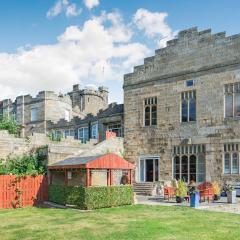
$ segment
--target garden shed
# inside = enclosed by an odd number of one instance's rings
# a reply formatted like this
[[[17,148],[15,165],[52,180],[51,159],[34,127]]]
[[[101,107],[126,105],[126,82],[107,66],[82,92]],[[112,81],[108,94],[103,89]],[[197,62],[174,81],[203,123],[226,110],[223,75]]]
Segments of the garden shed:
[[[60,161],[48,166],[49,174],[49,178],[50,184],[56,185],[75,186],[81,186],[85,187],[94,186],[105,186],[127,184],[132,184],[132,172],[135,166],[116,154],[112,153],[107,153],[109,154],[90,156],[82,156],[70,157],[62,161]]]

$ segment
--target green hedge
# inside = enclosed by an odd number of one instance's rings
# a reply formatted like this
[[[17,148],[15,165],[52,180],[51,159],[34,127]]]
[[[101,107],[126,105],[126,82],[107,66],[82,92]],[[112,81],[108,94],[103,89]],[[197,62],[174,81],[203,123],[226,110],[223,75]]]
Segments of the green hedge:
[[[90,187],[86,188],[82,187],[75,187],[55,185],[49,185],[49,201],[64,205],[74,205],[81,209],[94,209],[110,207],[117,206],[125,205],[129,205],[133,203],[133,191],[132,186],[127,185],[117,186],[112,186],[104,187],[106,186],[96,187]]]

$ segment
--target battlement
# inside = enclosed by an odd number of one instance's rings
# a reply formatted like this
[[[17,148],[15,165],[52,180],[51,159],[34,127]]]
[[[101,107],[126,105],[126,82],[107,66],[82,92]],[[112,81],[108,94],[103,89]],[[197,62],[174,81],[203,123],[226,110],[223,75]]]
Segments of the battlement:
[[[101,97],[106,94],[108,93],[108,88],[103,86],[98,87],[98,89],[94,89],[96,88],[90,86],[82,87],[82,86],[78,84],[74,84],[76,85],[73,85],[73,91],[68,94],[71,94],[75,92],[79,92],[82,95],[94,95],[100,97]]]
[[[211,29],[207,29],[199,32],[197,26],[189,29],[183,30],[178,33],[177,37],[167,42],[166,46],[167,47],[155,50],[155,55],[144,59],[144,65],[135,66],[132,73],[124,75],[124,87],[128,85],[137,84],[144,81],[149,81],[152,79],[159,79],[189,72],[195,72],[200,69],[213,68],[218,65],[228,65],[234,62],[240,62],[240,33],[232,36],[226,36],[226,32],[212,33]]]
[[[26,95],[17,96],[14,102],[10,99],[4,99],[3,102],[3,107],[11,106],[13,104],[20,105],[24,103],[25,104],[30,104],[36,102],[40,102],[46,100],[50,100],[61,101],[67,103],[71,105],[71,98],[67,95],[58,95],[52,91],[41,91],[35,96],[37,97],[34,97],[31,95],[30,94]]]

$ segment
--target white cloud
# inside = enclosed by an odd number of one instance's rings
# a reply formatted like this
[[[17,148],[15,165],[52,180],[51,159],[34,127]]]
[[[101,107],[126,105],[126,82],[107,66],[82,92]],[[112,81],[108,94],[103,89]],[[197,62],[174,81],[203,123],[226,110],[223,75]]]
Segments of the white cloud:
[[[152,12],[142,8],[138,9],[133,18],[133,22],[135,23],[139,30],[144,31],[145,35],[149,38],[154,39],[159,38],[158,43],[159,47],[165,47],[167,41],[173,38],[175,33],[174,34],[171,28],[170,28],[166,22],[166,17],[167,19],[168,14],[163,12]]]
[[[75,16],[77,16],[81,14],[82,10],[83,9],[78,9],[76,5],[77,4],[71,4],[67,6],[65,15],[68,17]]]
[[[76,4],[68,2],[70,1],[68,0],[58,0],[55,4],[47,13],[47,17],[50,18],[60,15],[61,13],[65,13],[65,16],[69,17],[76,16],[80,15],[82,11],[82,9],[78,9],[76,5]]]
[[[130,72],[133,66],[143,62],[143,58],[149,55],[150,51],[145,45],[138,42],[134,42],[131,37],[132,33],[128,26],[124,24],[121,15],[115,12],[113,13],[104,13],[99,17],[93,17],[85,22],[81,27],[77,26],[70,26],[59,36],[56,44],[50,45],[39,45],[31,47],[30,46],[19,48],[16,54],[0,53],[0,78],[1,98],[12,97],[24,93],[29,93],[34,94],[41,90],[53,90],[57,92],[64,90],[62,89],[70,90],[71,86],[76,83],[87,84],[110,84],[115,85],[117,84],[122,85],[123,74]]]
[[[91,8],[95,7],[99,5],[99,0],[84,0],[84,2],[85,6],[89,9],[93,9]]]

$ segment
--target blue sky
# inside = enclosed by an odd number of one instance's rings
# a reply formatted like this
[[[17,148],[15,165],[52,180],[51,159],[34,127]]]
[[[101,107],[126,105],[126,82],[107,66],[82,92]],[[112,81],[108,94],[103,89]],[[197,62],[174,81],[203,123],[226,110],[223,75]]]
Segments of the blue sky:
[[[211,28],[214,33],[224,31],[229,35],[240,33],[240,0],[234,0],[146,0],[25,0],[0,0],[0,87],[3,93],[1,98],[12,98],[16,95],[31,93],[35,94],[41,90],[50,90],[66,92],[70,90],[72,84],[77,83],[93,86],[105,85],[109,87],[110,93],[110,101],[122,102],[122,84],[123,74],[131,71],[134,65],[143,63],[143,58],[154,54],[154,50],[165,45],[166,41],[174,37],[179,30],[198,26],[199,30]]]

